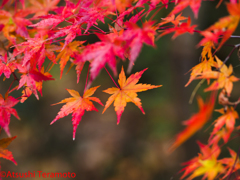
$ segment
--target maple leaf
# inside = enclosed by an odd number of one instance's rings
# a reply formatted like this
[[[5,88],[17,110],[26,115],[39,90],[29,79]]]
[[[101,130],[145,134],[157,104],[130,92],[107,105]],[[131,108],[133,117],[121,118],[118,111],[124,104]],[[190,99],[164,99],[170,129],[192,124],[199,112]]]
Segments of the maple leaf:
[[[23,91],[23,96],[24,96],[21,102],[24,102],[27,96],[28,98],[32,93],[37,97],[35,98],[39,99],[37,92],[37,90],[42,94],[41,92],[42,88],[42,83],[43,81],[54,80],[54,78],[52,78],[51,74],[47,72],[44,72],[44,68],[43,66],[41,71],[34,70],[26,71],[26,69],[22,69],[24,70],[19,72],[24,74],[22,76],[21,74],[21,79],[19,81],[18,89],[25,85],[27,87],[28,87],[27,89]]]
[[[180,13],[175,19],[175,15],[173,13],[172,15],[165,18],[160,18],[164,21],[160,23],[159,22],[158,26],[161,26],[165,24],[170,23],[174,24],[176,26],[180,24],[181,22],[182,21],[187,19],[187,18],[183,16],[182,17]]]
[[[16,110],[13,108],[11,108],[17,104],[20,101],[11,96],[10,95],[9,97],[7,92],[4,99],[0,93],[0,125],[5,131],[10,138],[11,135],[9,129],[10,119],[11,115],[13,115],[18,119],[20,119],[18,115]]]
[[[8,146],[17,136],[13,136],[15,137],[5,138],[1,139],[0,142],[0,157],[4,158],[11,161],[16,165],[17,165],[17,163],[13,157],[12,152],[6,149]]]
[[[185,87],[189,85],[195,78],[196,80],[196,77],[202,73],[208,72],[212,70],[210,69],[214,66],[214,62],[213,59],[209,59],[211,60],[205,60],[200,63],[192,68],[191,70],[192,70],[190,78],[188,82],[185,86]]]
[[[92,25],[98,24],[97,22],[99,19],[102,23],[106,23],[104,21],[104,16],[106,12],[106,10],[97,8],[95,7],[91,7],[93,8],[82,8],[80,9],[78,15],[77,14],[78,18],[78,21],[77,19],[76,24],[87,24],[87,25],[86,29],[84,33],[86,33]]]
[[[25,17],[31,13],[31,11],[29,10],[21,10],[15,11],[15,13],[4,11],[6,10],[0,10],[0,24],[3,24],[4,26],[2,30],[4,35],[10,42],[11,43],[15,45],[17,36],[15,35],[19,35],[25,38],[27,38],[29,37],[27,28],[25,27],[27,26],[31,24],[32,24],[31,21],[25,18],[23,17]]]
[[[42,35],[41,33],[37,34],[36,34],[34,38],[30,38],[26,40],[28,41],[16,45],[17,49],[14,53],[15,56],[20,55],[18,54],[24,53],[24,55],[21,66],[25,67],[28,69],[34,68],[34,67],[38,65],[38,67],[39,71],[40,71],[45,60],[45,56],[47,56],[49,59],[50,60],[55,63],[55,55],[53,51],[56,49],[54,45],[50,45],[49,43],[46,43],[46,40],[47,34]]]
[[[159,36],[161,37],[165,35],[170,33],[175,32],[175,34],[171,37],[174,39],[178,36],[184,33],[189,32],[191,34],[195,33],[194,32],[194,28],[198,25],[192,25],[191,27],[191,21],[190,17],[188,17],[188,21],[186,22],[184,22],[179,25],[172,28],[169,28],[165,30],[163,30],[164,32]]]
[[[9,0],[3,0],[1,5],[0,8],[3,8],[4,5],[8,3]]]
[[[219,89],[223,88],[225,89],[228,96],[230,96],[233,86],[233,82],[239,81],[239,78],[238,78],[233,75],[231,75],[233,71],[233,68],[231,64],[229,67],[229,68],[216,56],[215,55],[216,62],[217,60],[216,66],[217,70],[218,68],[220,72],[214,71],[210,71],[202,73],[198,78],[201,79],[217,79],[207,88],[203,91],[210,91]]]
[[[91,75],[90,78],[90,82],[96,78],[100,71],[105,65],[107,63],[112,70],[115,76],[116,74],[117,76],[116,65],[116,60],[115,56],[122,58],[120,59],[124,59],[124,53],[123,42],[121,38],[119,36],[118,32],[114,31],[114,33],[110,33],[106,35],[101,34],[97,34],[101,42],[97,42],[93,44],[87,45],[81,54],[77,58],[75,62],[74,63],[89,61],[91,62],[90,67],[90,71]]]
[[[212,49],[216,49],[215,48],[213,41],[209,41],[205,42],[202,46],[203,46],[202,54],[201,52],[202,61],[206,59],[210,59],[213,58]]]
[[[60,59],[59,65],[60,63],[60,79],[61,79],[64,68],[69,60],[71,58],[69,57],[74,57],[79,51],[79,46],[81,46],[82,45],[84,41],[74,41],[72,42],[65,46],[66,45],[61,42],[60,41],[60,45],[64,47],[63,48],[62,50],[58,50],[56,51],[60,51],[60,52],[56,58],[56,62],[57,61]]]
[[[142,28],[138,27],[135,23],[127,22],[125,22],[127,29],[123,34],[123,39],[127,41],[126,46],[130,46],[129,59],[130,61],[129,66],[127,72],[130,72],[133,66],[135,61],[139,54],[141,50],[143,43],[145,43],[149,45],[154,46],[155,33],[156,27],[152,26],[154,22],[146,22],[144,23]]]
[[[222,139],[223,139],[224,143],[227,143],[229,139],[231,134],[229,133],[230,132],[225,129],[227,128],[223,128],[221,129],[213,135],[212,133],[208,141],[210,143],[208,143],[209,145],[216,144]]]
[[[239,21],[239,17],[237,16],[231,16],[231,15],[218,19],[220,20],[205,30],[206,31],[214,32],[212,33],[214,34],[208,33],[202,34],[206,37],[204,38],[210,39],[216,42],[220,35],[222,39],[217,48],[218,51],[222,46],[229,38],[235,30],[238,25]],[[202,40],[203,42],[205,41],[203,40]]]
[[[214,135],[218,134],[220,129],[221,129],[225,124],[226,128],[225,134],[222,134],[222,137],[224,137],[224,141],[227,142],[230,136],[230,135],[234,129],[235,122],[236,121],[234,120],[239,118],[238,114],[234,109],[233,107],[228,107],[226,113],[224,109],[225,108],[223,108],[219,110],[215,110],[221,113],[222,114],[224,114],[218,118],[214,123],[215,123],[214,128],[209,139],[212,141]]]
[[[208,180],[214,180],[219,173],[221,173],[220,174],[225,172],[225,170],[221,162],[218,161],[217,158],[219,156],[220,152],[220,148],[216,145],[215,145],[211,147],[207,145],[205,145],[199,142],[197,142],[200,148],[201,153],[198,154],[198,157],[196,157],[189,161],[183,164],[186,165],[188,165],[183,169],[180,171],[185,171],[181,178],[182,179],[188,175],[188,174],[192,173],[187,179],[187,180],[191,180],[196,177],[203,175],[204,175],[202,179],[204,179],[208,178]]]
[[[238,170],[239,168],[240,170],[240,159],[238,157],[237,153],[228,147],[228,149],[230,153],[231,157],[229,158],[224,158],[218,161],[220,162],[221,162],[221,163],[226,165],[226,169],[228,169],[223,178],[223,179],[227,177],[232,173]]]
[[[83,8],[87,8],[90,4],[92,4],[91,0],[87,2],[88,1],[78,1],[78,3],[76,5],[72,2],[68,0],[65,0],[66,5],[65,6],[61,6],[54,9],[55,13],[58,14],[64,18],[67,18],[72,15],[78,10],[79,10],[79,7]]]
[[[24,56],[22,64],[24,66],[29,66],[30,62],[30,61],[34,56],[34,61],[35,63],[38,62],[38,67],[40,71],[41,69],[41,67],[45,59],[45,40],[41,38],[37,37],[33,38],[31,38],[26,41],[28,42],[24,42],[22,43],[17,45],[17,46],[21,46],[21,50],[19,50],[17,54],[23,53],[24,51]]]
[[[64,46],[63,44],[62,46],[62,50],[65,49],[66,46],[73,41],[73,40],[76,36],[77,34],[80,35],[82,34],[80,25],[76,24],[75,25],[71,25],[66,27],[64,27],[59,30],[47,40],[50,40],[61,37],[66,35],[65,40]],[[75,41],[78,42],[80,41]],[[60,43],[62,44],[61,41]]]
[[[103,91],[104,92],[109,94],[113,94],[108,98],[108,100],[102,113],[104,113],[107,108],[114,102],[115,109],[117,116],[117,125],[118,123],[119,125],[121,116],[127,103],[128,102],[132,102],[141,110],[144,115],[145,113],[141,105],[141,101],[137,96],[137,92],[140,92],[155,88],[161,87],[161,85],[155,86],[156,85],[144,84],[136,84],[139,80],[144,72],[145,70],[146,72],[147,68],[141,71],[131,75],[127,80],[124,71],[123,66],[120,75],[119,73],[119,78],[118,82],[120,86],[121,87],[115,87],[109,88]]]
[[[8,0],[2,0],[2,6],[1,4],[0,9],[2,9],[4,5],[8,3],[10,1]],[[25,4],[24,0],[16,0],[20,2],[21,2],[21,3],[24,9],[25,6]]]
[[[114,4],[119,12],[122,13],[127,7],[131,7],[132,6],[132,2],[137,1],[135,0],[113,0]]]
[[[71,98],[67,98],[58,103],[52,105],[54,105],[62,103],[66,103],[61,109],[58,113],[58,114],[55,118],[50,124],[50,125],[57,121],[57,120],[66,116],[72,113],[72,117],[73,133],[73,140],[75,140],[75,136],[77,128],[81,119],[84,114],[85,110],[88,111],[93,111],[93,110],[98,112],[98,110],[93,104],[91,101],[94,101],[100,104],[101,105],[103,105],[99,99],[95,97],[91,97],[99,86],[95,86],[97,87],[93,87],[85,91],[82,97],[81,97],[77,91],[68,89],[67,90],[72,97]]]
[[[177,147],[178,147],[190,137],[204,126],[204,125],[210,118],[214,108],[215,100],[215,93],[212,93],[208,101],[205,104],[203,101],[199,96],[198,99],[198,104],[200,109],[198,113],[194,114],[191,118],[183,122],[183,124],[187,126],[184,130],[177,135],[176,138],[175,142],[173,143],[169,149],[170,152],[174,151]]]
[[[206,72],[211,72],[212,67],[216,67],[216,64],[213,57],[211,50],[211,48],[215,48],[213,43],[212,41],[208,41],[203,45],[204,47],[201,54],[202,60],[202,62],[195,66],[190,70],[192,71],[190,77],[190,78],[188,82],[185,86],[185,87],[189,85],[195,78],[196,80],[198,76],[205,73]]]
[[[232,2],[226,3],[227,9],[230,15],[236,16],[240,18],[240,4],[239,0],[237,4],[237,2]]]
[[[14,71],[17,67],[15,61],[13,60],[8,60],[7,56],[7,52],[4,57],[0,55],[0,77],[3,73],[4,74],[6,78],[9,78],[12,72],[14,72]]]
[[[181,0],[174,8],[170,14],[170,15],[179,13],[180,12],[187,7],[188,7],[189,5],[192,10],[194,14],[194,17],[197,18],[198,16],[198,12],[201,5],[201,0]]]
[[[49,11],[53,10],[58,7],[56,6],[59,2],[61,0],[29,0],[29,2],[34,6],[29,7],[29,9],[31,9],[34,13],[35,11],[35,13],[34,17],[39,16],[47,15],[49,12]]]
[[[202,46],[204,46],[204,44],[210,41],[215,43],[216,45],[218,42],[218,40],[222,34],[222,32],[220,31],[210,32],[212,31],[204,30],[206,31],[202,31],[200,34],[204,36],[204,37],[199,43],[197,46],[197,47]]]
[[[44,19],[39,22],[35,24],[29,26],[32,27],[41,27],[48,26],[52,26],[52,28],[56,27],[57,25],[63,21],[64,21],[64,17],[63,19],[62,17],[57,15],[50,14],[48,15],[38,17]]]

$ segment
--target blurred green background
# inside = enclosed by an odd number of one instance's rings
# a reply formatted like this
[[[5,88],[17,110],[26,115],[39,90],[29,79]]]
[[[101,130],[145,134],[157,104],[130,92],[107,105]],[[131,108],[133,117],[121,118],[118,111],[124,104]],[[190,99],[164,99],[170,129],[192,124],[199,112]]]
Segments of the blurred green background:
[[[50,126],[50,122],[55,118],[62,105],[50,106],[70,96],[65,89],[73,89],[79,91],[82,96],[88,67],[84,67],[79,84],[76,83],[76,73],[73,69],[59,80],[60,71],[57,65],[51,72],[56,80],[43,83],[43,96],[38,100],[32,95],[25,103],[15,106],[21,119],[19,122],[15,117],[11,117],[10,130],[11,134],[17,137],[9,147],[18,165],[16,166],[11,162],[1,158],[2,170],[14,172],[36,172],[36,178],[27,179],[43,179],[37,177],[37,171],[50,172],[76,172],[76,179],[83,180],[171,180],[179,179],[181,174],[177,174],[182,168],[181,163],[187,161],[197,155],[199,151],[196,141],[197,139],[206,144],[212,128],[211,123],[218,117],[219,113],[214,113],[212,121],[171,154],[167,150],[173,142],[175,135],[184,129],[181,122],[190,118],[192,114],[198,111],[195,99],[192,105],[188,103],[190,96],[198,81],[192,82],[188,87],[184,87],[188,80],[190,73],[186,74],[199,60],[201,49],[195,47],[201,38],[199,34],[185,34],[172,40],[172,34],[160,38],[156,43],[156,48],[144,46],[133,68],[132,73],[142,70],[148,66],[148,70],[141,76],[140,83],[146,83],[156,85],[163,85],[162,87],[139,93],[145,112],[145,116],[133,103],[128,103],[126,108],[122,115],[120,124],[116,126],[117,118],[113,105],[102,115],[103,107],[96,103],[99,112],[86,112],[82,118],[77,130],[75,142],[72,138],[72,128],[71,115],[61,119]],[[228,14],[223,3],[219,9],[215,9],[217,2],[207,2],[203,1],[198,20],[194,19],[193,14],[189,8],[184,11],[183,16],[191,16],[195,24],[199,24],[198,28],[202,30],[206,28],[221,17]],[[106,71],[102,70],[100,74],[93,82],[92,86],[102,85],[93,96],[100,98],[104,105],[109,95],[101,91],[114,86]],[[239,77],[239,61],[236,52],[231,56],[230,62],[234,67],[235,75]],[[217,55],[223,60],[232,49],[224,46]],[[235,83],[235,87],[231,99],[236,101],[239,96],[239,83]],[[168,10],[164,9],[158,13],[155,19],[163,18],[171,11],[171,5]],[[0,91],[4,95],[11,81],[1,82]],[[239,138],[230,141],[229,146],[237,152]],[[203,84],[197,93],[206,98],[210,93],[202,93],[207,84]],[[128,61],[118,63],[118,73],[123,65],[127,69]],[[221,156],[229,156],[225,145]],[[89,37],[91,42],[97,41],[97,37]],[[235,40],[229,44],[239,43]],[[119,77],[114,77],[116,82]],[[0,136],[5,137],[4,132]],[[239,34],[239,30],[234,33]]]

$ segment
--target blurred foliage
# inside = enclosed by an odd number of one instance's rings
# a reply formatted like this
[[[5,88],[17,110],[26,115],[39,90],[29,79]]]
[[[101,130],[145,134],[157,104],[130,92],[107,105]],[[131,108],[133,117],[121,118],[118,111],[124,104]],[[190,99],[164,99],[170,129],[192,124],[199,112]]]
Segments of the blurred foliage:
[[[188,82],[189,75],[188,71],[198,62],[201,50],[195,46],[201,38],[198,34],[191,35],[187,34],[172,40],[170,35],[163,37],[156,42],[156,49],[145,45],[131,72],[134,73],[148,67],[148,69],[142,76],[139,83],[145,83],[164,86],[160,88],[139,93],[146,115],[142,114],[140,110],[133,104],[128,104],[122,116],[120,124],[116,125],[117,118],[112,105],[104,114],[101,113],[104,108],[99,105],[95,104],[100,112],[86,112],[79,125],[76,135],[76,140],[72,142],[72,129],[71,116],[66,117],[50,126],[50,122],[54,119],[62,105],[50,106],[69,96],[65,88],[79,91],[82,96],[88,67],[84,67],[79,84],[77,84],[76,74],[73,69],[66,75],[59,79],[60,72],[58,67],[51,70],[56,81],[45,82],[43,86],[43,96],[38,100],[33,96],[24,103],[16,106],[21,122],[15,118],[11,119],[10,129],[13,136],[17,136],[16,140],[9,146],[19,166],[15,166],[6,160],[2,160],[2,171],[21,172],[36,171],[51,172],[76,172],[76,179],[93,180],[158,180],[179,179],[178,171],[182,168],[180,164],[197,155],[198,149],[195,139],[206,142],[212,127],[211,122],[174,152],[169,154],[168,149],[176,134],[184,128],[180,122],[187,119],[198,110],[195,99],[193,103],[195,108],[188,103],[191,94],[198,82],[194,82],[185,89],[184,85]],[[217,2],[208,2],[202,1],[199,18],[195,23],[201,24],[199,28],[204,29],[224,15],[226,8],[220,5],[220,9],[215,10]],[[109,96],[101,91],[114,85],[106,71],[102,71],[92,84],[94,86],[101,84],[100,88],[96,91],[95,96],[100,98],[104,104]],[[12,79],[1,82],[0,89],[1,93],[5,93]],[[236,54],[232,54],[230,61],[236,69],[240,68]],[[172,7],[167,10],[160,11],[155,18],[161,18],[166,16]],[[229,47],[223,47],[219,56],[223,58],[229,53]],[[197,92],[206,98],[208,94],[202,92],[206,85],[205,83]],[[118,63],[118,73],[122,66],[127,67],[128,61]],[[88,36],[88,42],[94,42],[98,40],[96,36]],[[237,147],[237,138],[230,141],[229,146]],[[234,89],[232,98],[237,99],[239,92]],[[193,15],[188,8],[184,13]],[[217,117],[217,113],[213,113],[213,119]],[[43,179],[36,176],[36,180]],[[113,78],[117,80],[118,76]]]

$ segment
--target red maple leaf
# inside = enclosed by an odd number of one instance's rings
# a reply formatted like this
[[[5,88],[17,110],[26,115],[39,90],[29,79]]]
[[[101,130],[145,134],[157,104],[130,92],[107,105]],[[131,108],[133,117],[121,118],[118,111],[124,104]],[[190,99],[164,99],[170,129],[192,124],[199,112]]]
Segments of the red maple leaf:
[[[198,12],[201,5],[201,1],[203,0],[181,0],[181,1],[177,3],[177,4],[174,8],[170,14],[173,15],[171,14],[176,14],[180,12],[187,7],[188,7],[189,5],[192,10],[194,14],[194,17],[197,18],[198,16]]]
[[[89,61],[91,62],[90,67],[91,67],[90,72],[91,73],[90,80],[91,81],[96,78],[100,71],[105,65],[107,63],[112,70],[115,75],[117,75],[116,66],[116,56],[121,57],[119,58],[124,59],[124,53],[123,42],[121,38],[119,36],[118,32],[115,31],[114,33],[110,33],[106,35],[101,34],[97,34],[101,41],[102,42],[97,42],[93,44],[86,46],[82,53],[78,56],[76,61],[75,62],[75,63]]]
[[[14,60],[8,60],[7,53],[6,53],[4,57],[0,55],[0,77],[3,73],[7,79],[8,78],[9,78],[12,72],[14,72],[14,71],[17,67],[17,66]]]
[[[9,97],[7,92],[4,99],[0,93],[0,125],[5,131],[10,138],[11,134],[10,136],[9,126],[10,120],[11,115],[13,115],[18,119],[20,119],[18,115],[16,110],[12,108],[14,106],[20,101],[11,96],[10,95]]]
[[[29,26],[32,27],[41,27],[52,26],[52,28],[56,27],[58,24],[65,20],[64,18],[58,15],[49,14],[47,15],[37,17],[42,19],[44,19],[39,22],[35,24]]]
[[[172,38],[173,38],[173,39],[182,34],[187,32],[191,34],[195,33],[194,32],[194,30],[197,25],[192,25],[191,27],[191,21],[190,17],[188,17],[188,21],[186,22],[184,22],[179,25],[172,28],[169,28],[165,30],[163,30],[163,32],[160,36],[160,37],[167,34],[174,32],[175,32],[175,33]]]
[[[29,97],[32,93],[37,97],[35,98],[39,99],[37,92],[37,90],[41,93],[42,88],[42,84],[40,84],[44,81],[50,80],[54,80],[54,78],[52,78],[51,74],[47,72],[44,72],[44,66],[41,71],[36,70],[24,71],[19,71],[24,75],[21,75],[21,79],[19,81],[18,89],[19,89],[23,86],[29,87],[23,91],[24,97],[25,100],[27,98],[25,97]],[[22,103],[24,100],[21,100]]]
[[[141,28],[134,23],[128,22],[125,23],[125,24],[127,28],[126,32],[125,30],[122,37],[126,41],[126,45],[127,47],[129,46],[130,47],[129,56],[130,63],[127,71],[130,72],[133,66],[135,61],[139,54],[142,48],[143,43],[145,43],[149,45],[154,46],[155,34],[156,27],[152,26],[154,22],[146,22],[144,23],[142,28]]]

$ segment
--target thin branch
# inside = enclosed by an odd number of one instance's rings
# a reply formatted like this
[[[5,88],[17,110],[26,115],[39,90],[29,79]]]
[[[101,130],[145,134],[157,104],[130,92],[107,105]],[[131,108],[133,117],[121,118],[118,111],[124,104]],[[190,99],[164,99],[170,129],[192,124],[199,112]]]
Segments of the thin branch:
[[[240,36],[235,35],[231,35],[230,38],[240,38]]]
[[[223,62],[223,63],[219,69],[219,72],[221,68],[222,68],[225,63],[226,65],[226,63],[232,54],[233,54],[234,50],[238,48],[239,46],[240,48],[240,44],[236,44],[235,46],[234,44],[234,47],[228,55]]]

